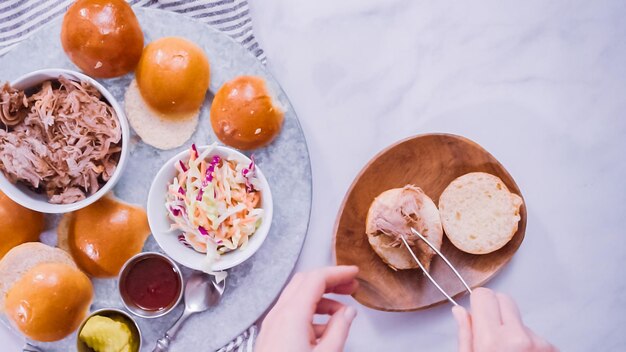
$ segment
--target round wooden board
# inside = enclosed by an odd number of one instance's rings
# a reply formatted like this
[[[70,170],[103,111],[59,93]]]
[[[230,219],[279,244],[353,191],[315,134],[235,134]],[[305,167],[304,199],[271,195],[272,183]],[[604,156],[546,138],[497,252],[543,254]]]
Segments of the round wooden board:
[[[361,286],[353,295],[356,300],[368,307],[386,311],[411,311],[427,308],[446,301],[445,297],[435,288],[419,269],[395,271],[382,262],[369,245],[365,231],[365,221],[367,212],[371,203],[377,195],[386,190],[412,184],[419,186],[437,203],[442,192],[451,181],[464,174],[477,171],[489,173],[500,177],[512,193],[522,195],[513,178],[495,158],[475,142],[459,136],[447,134],[426,134],[409,138],[392,145],[375,156],[358,175],[348,191],[339,212],[335,228],[335,257],[337,265],[356,265],[361,269],[357,278]],[[520,210],[521,219],[516,233],[510,242],[498,251],[483,255],[473,255],[457,250],[444,235],[441,251],[458,270],[471,287],[481,286],[494,276],[512,257],[523,241],[526,227],[527,213],[525,203]],[[431,265],[430,273],[448,293],[456,296],[465,292],[462,285],[441,259],[436,255]]]

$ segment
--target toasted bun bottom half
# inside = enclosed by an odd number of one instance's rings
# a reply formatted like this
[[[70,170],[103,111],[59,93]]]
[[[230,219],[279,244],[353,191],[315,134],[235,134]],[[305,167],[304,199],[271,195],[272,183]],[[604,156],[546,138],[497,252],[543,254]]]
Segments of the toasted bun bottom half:
[[[44,229],[45,225],[44,214],[27,209],[16,203],[0,191],[0,218],[3,219],[0,229],[0,260],[10,250],[16,246],[23,243],[37,241],[41,233]]]
[[[146,240],[150,233],[146,212],[143,208],[124,202],[109,194],[94,203],[80,210],[64,215],[57,230],[59,247],[69,252],[79,268],[90,276],[103,278],[117,276],[121,268],[127,260],[141,251]]]
[[[182,113],[169,115],[165,115],[154,110],[144,101],[138,86],[137,82],[134,78],[125,93],[125,110],[129,123],[137,134],[145,143],[162,150],[172,149],[180,146],[190,139],[197,128],[200,110],[190,113]]]
[[[5,307],[5,300],[8,292],[17,281],[27,272],[32,268],[40,264],[47,263],[58,263],[67,265],[76,268],[76,266],[69,254],[60,249],[49,246],[39,242],[29,242],[17,246],[10,250],[0,261],[0,312],[4,311]]]
[[[443,232],[439,212],[434,202],[418,187],[408,185],[402,188],[389,189],[377,196],[369,208],[366,221],[366,232],[370,245],[378,256],[390,267],[395,270],[415,269],[419,267],[410,254],[404,246],[392,247],[393,238],[380,232],[376,225],[375,218],[382,213],[392,211],[399,211],[397,202],[401,193],[408,190],[420,206],[416,215],[421,219],[420,226],[417,230],[439,249],[442,242]],[[434,252],[422,240],[416,240],[412,248],[417,257],[428,271]],[[404,235],[408,239],[415,238],[407,224]]]
[[[86,315],[93,298],[93,287],[88,277],[74,266],[63,263],[40,263],[29,270],[15,282],[7,294],[5,302],[6,313],[12,324],[26,336],[37,341],[47,342],[60,340],[75,331]]]
[[[488,173],[474,172],[459,177],[450,183],[442,193],[439,200],[439,208],[445,233],[450,240],[458,249],[471,254],[484,254],[493,252],[501,248],[509,242],[517,231],[520,218],[519,210],[523,202],[521,197],[510,192],[501,179]]]

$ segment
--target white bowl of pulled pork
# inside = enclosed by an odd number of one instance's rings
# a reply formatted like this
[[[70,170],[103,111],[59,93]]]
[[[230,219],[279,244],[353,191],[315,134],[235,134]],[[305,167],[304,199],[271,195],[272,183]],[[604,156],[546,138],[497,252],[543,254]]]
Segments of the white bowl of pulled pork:
[[[29,73],[10,83],[0,85],[0,189],[9,197],[23,206],[44,213],[65,213],[80,209],[94,202],[110,191],[120,177],[128,155],[129,129],[123,110],[112,95],[95,80],[83,74],[63,69],[46,69]]]

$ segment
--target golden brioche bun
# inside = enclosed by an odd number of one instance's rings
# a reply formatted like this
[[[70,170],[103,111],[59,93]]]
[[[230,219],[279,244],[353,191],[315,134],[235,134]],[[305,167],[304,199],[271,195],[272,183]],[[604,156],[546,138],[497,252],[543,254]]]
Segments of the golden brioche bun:
[[[69,252],[78,266],[87,274],[94,277],[113,277],[117,275],[126,261],[142,250],[145,241],[150,233],[146,212],[142,208],[122,202],[111,195],[107,195],[96,202],[75,212],[64,215],[58,229],[58,237],[59,247]]]
[[[223,85],[215,95],[211,108],[210,115],[212,127],[217,137],[225,144],[238,149],[249,150],[265,146],[272,142],[280,131],[284,117],[283,109],[275,103],[274,99],[270,94],[263,79],[255,76],[239,76]]]
[[[164,114],[173,114],[173,118],[182,113],[194,113],[199,109],[203,102],[209,86],[210,68],[208,60],[203,50],[191,41],[178,37],[164,37],[156,40],[147,45],[144,49],[136,71],[136,79],[143,99],[155,110]]]
[[[9,319],[16,328],[29,338],[37,341],[48,342],[62,339],[74,331],[86,316],[93,297],[93,287],[88,277],[75,267],[62,263],[42,263],[33,267],[24,274],[8,291],[5,302],[5,311]]]
[[[77,0],[67,11],[63,20],[61,35],[61,40],[64,50],[72,62],[88,75],[100,78],[107,78],[121,76],[133,70],[139,61],[143,48],[143,34],[138,21],[130,5],[125,0]]]
[[[77,267],[68,253],[60,249],[49,246],[39,242],[29,242],[17,246],[10,250],[0,261],[0,312],[4,310],[4,301],[9,290],[13,285],[17,281],[30,269],[42,263],[60,263],[75,267]]]
[[[0,260],[10,250],[14,247],[23,243],[37,241],[41,232],[44,230],[45,223],[43,214],[31,210],[23,207],[13,201],[8,197],[4,193],[0,192],[0,218],[4,220],[0,228]]]

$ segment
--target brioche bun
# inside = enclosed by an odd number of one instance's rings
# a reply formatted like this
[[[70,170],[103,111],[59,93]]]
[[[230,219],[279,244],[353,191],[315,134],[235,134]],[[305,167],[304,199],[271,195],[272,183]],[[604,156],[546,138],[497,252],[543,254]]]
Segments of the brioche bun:
[[[61,34],[61,40],[63,48],[72,62],[88,75],[99,78],[108,78],[120,76],[130,72],[135,68],[140,59],[143,48],[143,35],[137,19],[130,5],[125,0],[77,0],[67,11],[63,20]]]
[[[22,243],[38,241],[39,237],[45,226],[44,215],[21,206],[13,201],[0,191],[0,217],[3,221],[0,231],[0,260],[10,250],[14,247]]]
[[[171,114],[167,115],[159,112],[150,107],[143,99],[136,80],[134,78],[125,93],[125,110],[129,123],[137,134],[145,143],[157,148],[165,150],[172,149],[180,146],[190,139],[195,131],[198,124],[199,110],[189,113],[185,113]]]
[[[77,329],[81,322],[86,316],[93,297],[93,287],[88,277],[74,266],[63,263],[42,263],[33,267],[17,280],[8,291],[5,302],[5,311],[9,319],[16,328],[29,338],[37,341],[48,342],[62,339]]]
[[[136,79],[142,96],[145,102],[158,112],[168,115],[186,113],[194,113],[201,107],[209,86],[210,74],[209,62],[203,50],[191,41],[178,37],[164,37],[156,40],[147,45],[144,49],[136,71]]]
[[[517,231],[520,218],[519,209],[523,202],[521,197],[510,192],[501,179],[488,173],[474,172],[459,177],[450,183],[442,193],[439,200],[439,210],[446,235],[457,248],[465,252],[473,254],[486,254],[500,249],[510,241]]]
[[[370,245],[379,257],[390,267],[395,270],[415,269],[419,267],[403,244],[392,246],[395,239],[381,231],[380,220],[396,224],[395,230],[405,236],[409,243],[414,243],[411,247],[422,265],[428,270],[432,259],[435,253],[430,247],[411,232],[410,228],[413,227],[429,240],[439,250],[442,242],[443,232],[439,212],[434,202],[419,187],[408,185],[402,188],[396,188],[385,191],[375,198],[369,208],[366,220],[366,232]],[[414,202],[417,210],[410,216],[418,221],[406,221],[401,213],[403,212],[403,205],[407,202]]]
[[[19,245],[10,250],[0,261],[0,312],[4,310],[4,301],[9,290],[17,280],[19,280],[27,271],[36,266],[43,263],[59,263],[68,265],[73,267],[77,267],[69,254],[60,249],[49,246],[39,242],[32,242]]]
[[[112,277],[117,276],[121,268],[127,260],[141,251],[150,231],[145,211],[140,207],[127,204],[117,199],[111,195],[107,195],[94,203],[75,212],[64,215],[58,229],[58,237],[59,247],[69,252],[79,268],[89,275],[95,277]]]
[[[265,146],[272,142],[280,131],[284,117],[283,109],[278,105],[268,90],[265,82],[262,78],[253,76],[239,76],[223,85],[215,95],[211,108],[210,114],[212,127],[216,135],[224,144],[238,149],[249,150]]]
[[[134,130],[144,142],[157,148],[166,150],[178,147],[182,145],[191,138],[197,127],[200,110],[209,86],[210,76],[210,68],[208,60],[203,50],[192,42],[180,37],[165,37],[150,43],[144,50],[136,72],[136,78],[132,81],[125,94],[125,110],[129,121]]]

